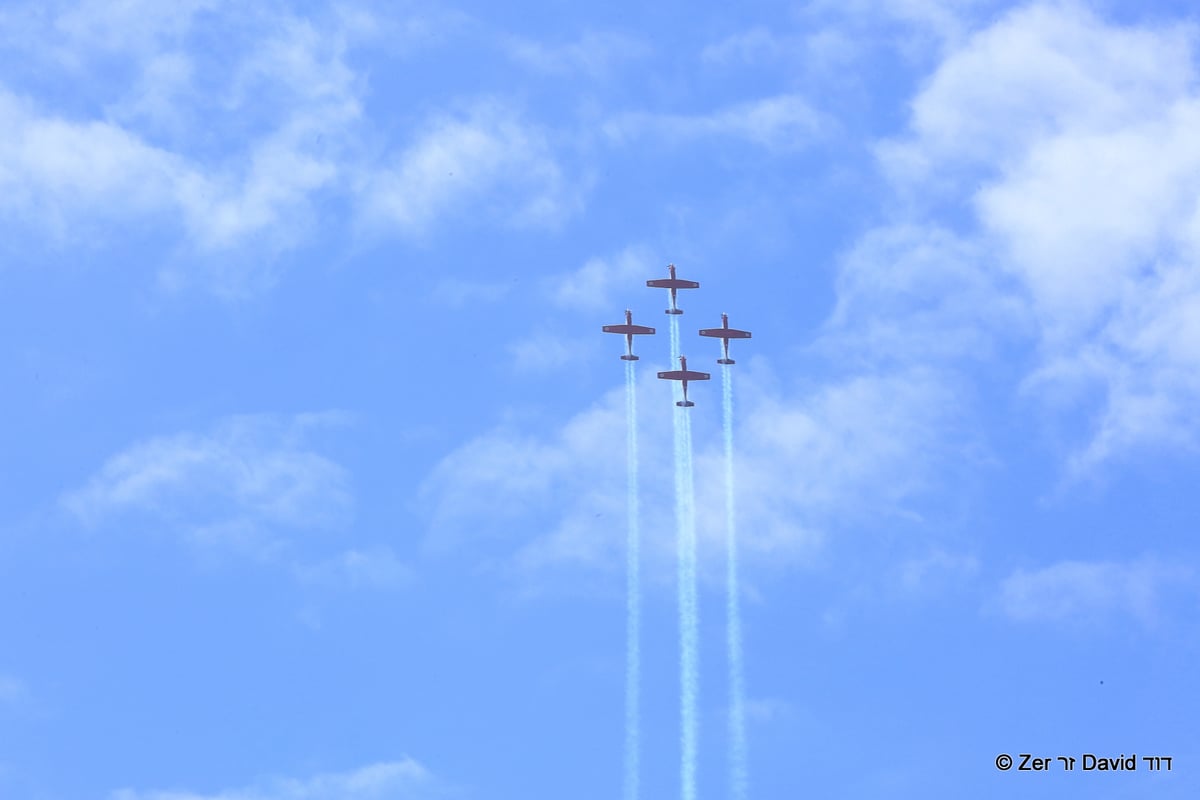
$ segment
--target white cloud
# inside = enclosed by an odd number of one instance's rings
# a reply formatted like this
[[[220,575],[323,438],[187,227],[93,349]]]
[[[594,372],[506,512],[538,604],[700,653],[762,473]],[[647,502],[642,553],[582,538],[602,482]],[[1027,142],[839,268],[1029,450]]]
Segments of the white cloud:
[[[185,51],[149,51],[142,55],[142,77],[133,91],[106,105],[106,119],[74,119],[46,110],[0,87],[0,213],[21,219],[27,230],[48,230],[62,240],[87,240],[114,223],[131,224],[146,219],[177,224],[192,252],[179,269],[194,271],[206,257],[220,265],[231,251],[252,250],[269,269],[274,256],[308,237],[311,202],[318,191],[338,186],[345,174],[345,147],[358,121],[358,84],[342,60],[345,37],[338,32],[320,32],[309,22],[280,17],[253,53],[233,69],[235,85],[231,96],[219,101],[212,86],[196,87],[193,54]],[[235,270],[214,270],[200,279],[222,293],[239,293],[263,277],[239,275]],[[229,154],[217,158],[210,154],[213,136],[230,138]],[[124,4],[117,14],[141,15],[137,4]],[[68,28],[80,37],[89,28],[81,22]],[[184,283],[186,275],[170,274],[171,283]],[[86,48],[75,53],[86,62],[90,55]]]
[[[991,356],[999,343],[1015,336],[1032,338],[1036,333],[1031,314],[1011,281],[993,268],[997,260],[978,242],[936,225],[900,222],[868,231],[841,258],[836,279],[837,303],[824,325],[817,349],[840,359],[876,365],[890,361],[901,364],[935,363],[956,359],[983,359]]]
[[[482,281],[469,281],[456,278],[444,278],[437,283],[431,291],[432,297],[438,304],[454,308],[470,307],[480,303],[494,303],[504,299],[512,287],[508,284]]]
[[[1004,614],[1017,621],[1036,621],[1101,623],[1119,617],[1131,617],[1144,624],[1157,624],[1165,594],[1177,589],[1191,591],[1194,602],[1193,569],[1179,564],[1169,564],[1155,558],[1144,557],[1127,563],[1113,562],[1063,561],[1038,570],[1017,570],[1001,583],[997,606]]]
[[[119,127],[102,122],[80,123],[37,115],[31,105],[0,88],[0,208],[23,215],[29,222],[42,217],[61,230],[67,222],[64,212],[81,206],[107,214],[115,197],[122,198],[119,207],[137,213],[151,210],[169,200],[173,185],[187,179],[187,169],[176,157],[147,145]]]
[[[947,429],[957,432],[957,397],[933,375],[913,371],[889,376],[862,376],[810,390],[780,389],[768,366],[752,359],[737,376],[737,503],[745,556],[751,562],[779,564],[808,558],[830,530],[847,530],[911,516],[918,499],[944,489],[931,478],[956,447],[943,442]],[[625,529],[625,426],[623,390],[610,392],[602,401],[542,437],[500,428],[467,444],[445,458],[422,487],[423,504],[430,510],[432,544],[437,547],[469,546],[505,557],[516,551],[515,564],[526,570],[571,564],[616,569],[621,562]],[[642,528],[646,560],[658,574],[668,574],[674,558],[670,389],[647,373],[639,383]],[[694,417],[698,530],[704,552],[719,558],[724,534],[724,464],[717,421],[720,384],[696,387]],[[515,530],[523,531],[518,540],[500,538]]]
[[[344,527],[351,513],[352,500],[347,473],[341,466],[313,451],[305,442],[306,432],[323,420],[320,416],[301,416],[288,420],[262,416],[229,417],[208,433],[183,433],[157,437],[134,444],[110,458],[84,486],[61,497],[62,506],[87,525],[96,526],[137,514],[170,531],[180,532],[198,545],[246,550],[262,556],[279,545],[280,532]]]
[[[158,276],[165,287],[176,288],[197,284],[225,296],[239,296],[272,284],[282,255],[337,225],[380,223],[407,236],[423,236],[442,218],[470,212],[493,224],[552,227],[580,206],[580,184],[565,178],[548,133],[496,102],[477,102],[463,114],[431,111],[389,145],[371,130],[363,109],[368,77],[350,65],[351,48],[385,38],[393,55],[437,38],[436,25],[458,23],[457,16],[413,13],[394,20],[340,7],[313,10],[310,15],[198,2],[165,16],[156,5],[130,1],[115,5],[91,3],[45,14],[24,13],[13,16],[34,40],[49,43],[28,57],[63,86],[59,106],[29,100],[0,84],[0,212],[28,235],[50,234],[72,243],[111,239],[114,230],[150,230],[169,243],[177,240]],[[116,58],[136,76],[132,81],[96,83],[91,75]],[[325,224],[315,225],[317,209],[330,198],[350,201]],[[103,114],[64,110],[75,95],[90,93],[84,109],[100,104]]]
[[[844,260],[839,279],[839,302],[827,337],[838,345],[858,341],[860,353],[885,354],[914,361],[985,355],[1000,345],[1033,345],[1032,367],[1020,387],[1026,394],[1077,415],[1079,404],[1102,405],[1087,439],[1067,460],[1076,477],[1124,453],[1146,446],[1195,447],[1200,429],[1186,411],[1200,401],[1200,331],[1188,320],[1200,303],[1200,140],[1191,132],[1200,126],[1200,94],[1195,89],[1195,32],[1191,27],[1155,28],[1111,25],[1076,5],[1032,5],[1011,12],[951,49],[914,101],[908,133],[879,146],[880,161],[904,201],[899,219],[866,235]],[[971,223],[952,233],[927,222],[950,208],[973,212]]]
[[[516,38],[509,40],[506,47],[511,57],[541,72],[569,74],[579,72],[593,78],[604,77],[621,64],[643,58],[651,52],[649,47],[641,41],[626,35],[609,32],[587,31],[576,41],[558,45],[528,39]]]
[[[19,704],[27,700],[29,696],[29,692],[25,684],[21,681],[13,676],[0,673],[0,706],[10,706]]]
[[[196,65],[193,59],[183,51],[155,53],[145,59],[141,69],[141,74],[134,88],[121,98],[107,106],[105,110],[108,118],[133,127],[144,127],[150,130],[168,130],[178,138],[182,137],[187,126],[194,124],[182,107],[182,102],[196,78]]]
[[[700,55],[703,61],[722,64],[733,62],[753,62],[761,60],[773,60],[779,57],[783,46],[780,36],[767,27],[756,26],[747,30],[726,37],[703,48]]]
[[[360,81],[344,61],[348,38],[343,32],[322,30],[311,20],[284,18],[275,20],[271,33],[236,68],[226,102],[230,112],[254,117],[265,106],[267,132],[257,137],[240,155],[237,166],[200,185],[194,182],[179,193],[190,230],[198,243],[209,250],[234,247],[256,236],[272,234],[278,247],[291,247],[303,237],[313,195],[322,189],[339,187],[347,177],[346,150],[352,144],[361,112],[359,99]]]
[[[900,0],[886,4],[884,13],[901,22],[925,31],[941,42],[954,42],[963,35],[967,26],[966,17],[972,9],[985,4],[979,0]],[[858,4],[868,14],[879,14],[880,7],[869,2]]]
[[[905,559],[899,565],[898,574],[900,587],[907,592],[928,592],[939,588],[947,583],[958,583],[977,574],[979,567],[979,560],[974,556],[950,553],[940,548],[936,548],[923,555]]]
[[[602,130],[610,139],[619,142],[650,137],[660,141],[674,142],[705,136],[726,137],[745,140],[768,149],[783,151],[803,149],[828,133],[832,121],[816,110],[802,97],[796,94],[784,94],[720,108],[703,114],[629,112],[615,116],[602,124]]]
[[[577,314],[583,312],[603,314],[604,324],[624,322],[621,310],[630,304],[629,288],[643,286],[646,279],[666,275],[666,263],[655,257],[647,246],[631,245],[610,256],[590,258],[574,271],[541,281],[541,290],[555,306]],[[563,337],[561,333],[534,330],[508,346],[515,369],[532,372],[559,368],[568,363],[574,353],[590,351],[596,347],[595,338]],[[623,337],[607,336],[604,345],[624,351]],[[635,324],[649,324],[647,320],[635,315]]]
[[[429,546],[440,551],[460,548],[527,572],[546,567],[581,566],[591,569],[615,567],[620,561],[625,532],[625,424],[623,392],[609,392],[597,405],[543,434],[528,434],[504,427],[472,440],[445,457],[421,486],[422,505],[430,514]],[[668,400],[652,377],[641,381],[642,448],[644,553],[649,561],[663,561],[670,556],[670,502],[657,476],[670,475],[669,441],[662,434],[670,428],[670,419],[652,399]]]
[[[1132,290],[1140,296],[1149,276],[1173,265],[1157,262],[1192,256],[1188,224],[1198,211],[1197,191],[1200,187],[1200,143],[1192,133],[1200,127],[1200,96],[1162,109],[1156,117],[1130,118],[1119,130],[1059,134],[1040,141],[1000,182],[986,187],[977,197],[980,216],[990,233],[1005,246],[1012,268],[1030,290],[1041,314],[1057,335],[1068,335],[1091,327],[1100,315],[1122,302],[1122,296]]]
[[[910,371],[859,375],[802,392],[769,390],[759,379],[744,380],[745,407],[738,411],[744,427],[737,435],[738,506],[749,540],[749,549],[783,554],[817,530],[854,527],[866,520],[880,521],[911,514],[917,498],[940,488],[933,479],[949,459],[956,462],[963,454],[952,452],[961,445],[961,397],[934,372]],[[711,471],[707,491],[717,495],[719,484],[716,449],[704,455]],[[720,533],[714,518],[711,533],[716,540]]]
[[[804,85],[824,87],[821,95],[827,103],[833,96],[843,93],[862,74],[855,62],[866,57],[860,36],[841,25],[830,25],[814,29],[808,28],[794,32],[758,26],[727,36],[704,47],[700,55],[701,61],[711,67],[727,70],[765,66],[783,70]]]
[[[77,52],[81,50],[106,50],[116,52],[157,52],[165,43],[178,40],[188,31],[196,14],[217,9],[222,4],[217,0],[186,0],[166,6],[151,0],[82,0],[67,7],[53,20],[53,28],[62,35],[64,52]]]
[[[795,705],[784,699],[775,697],[765,697],[763,698],[751,698],[747,700],[745,708],[746,717],[754,723],[763,725],[782,720],[794,719],[798,713]]]
[[[575,497],[585,506],[595,506],[614,513],[618,507],[613,499],[614,493],[624,494],[614,465],[625,463],[619,440],[610,433],[624,424],[611,397],[602,406],[573,419],[549,441],[501,429],[475,439],[445,457],[422,487],[423,506],[431,513],[430,535],[434,546],[460,544],[468,531],[482,540],[498,535],[501,523],[526,514],[539,515],[556,496],[569,501],[565,513],[587,513],[586,509],[573,509]],[[577,463],[572,458],[585,454]]]
[[[112,800],[422,800],[446,796],[446,789],[426,768],[410,757],[399,760],[373,764],[348,772],[320,774],[307,779],[279,778],[265,781],[250,787],[224,790],[213,794],[174,790],[162,791],[144,791],[125,788],[111,793]]]
[[[364,179],[362,194],[365,212],[374,223],[412,235],[422,235],[437,218],[473,208],[505,223],[520,226],[553,225],[575,210],[580,200],[565,178],[545,132],[519,118],[513,111],[494,101],[479,103],[463,115],[440,115],[428,121],[414,142]]]
[[[885,164],[904,179],[945,171],[948,166],[981,165],[993,170],[1005,168],[1037,142],[1062,131],[1111,132],[1148,117],[1158,117],[1172,102],[1185,94],[1192,75],[1189,35],[1184,30],[1153,31],[1109,26],[1081,8],[1065,6],[1034,5],[1012,12],[972,37],[946,57],[912,105],[912,139],[885,147]]]
[[[567,364],[582,343],[577,341],[566,341],[560,334],[538,333],[515,342],[508,347],[513,369],[524,372],[533,372],[557,369]]]
[[[338,588],[388,590],[408,586],[416,576],[413,568],[401,560],[387,547],[347,550],[329,559],[312,564],[302,564],[295,567],[296,576],[304,582]]]
[[[624,301],[614,295],[618,287],[643,286],[646,279],[666,275],[665,262],[654,257],[647,247],[636,245],[627,247],[613,256],[589,258],[576,272],[547,281],[546,287],[553,302],[559,307],[570,310],[612,310]]]
[[[895,50],[911,61],[924,61],[958,47],[986,15],[1004,4],[1003,0],[893,0],[884,4],[870,0],[809,0],[800,11],[801,17],[845,36],[850,46],[862,51],[884,47]]]

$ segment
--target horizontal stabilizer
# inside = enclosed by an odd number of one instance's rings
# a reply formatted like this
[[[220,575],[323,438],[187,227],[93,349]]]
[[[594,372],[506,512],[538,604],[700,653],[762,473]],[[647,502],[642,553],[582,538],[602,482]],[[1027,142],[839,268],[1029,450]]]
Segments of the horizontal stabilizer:
[[[717,360],[717,363],[723,365],[732,365],[736,363],[735,360],[722,358]]]
[[[694,407],[695,403],[691,401],[676,401],[676,405],[680,407]]]
[[[621,355],[621,360],[631,361],[635,361],[639,360],[639,357],[635,355]]]
[[[679,315],[684,313],[681,309],[676,308],[674,309],[669,309],[665,310],[665,314]]]

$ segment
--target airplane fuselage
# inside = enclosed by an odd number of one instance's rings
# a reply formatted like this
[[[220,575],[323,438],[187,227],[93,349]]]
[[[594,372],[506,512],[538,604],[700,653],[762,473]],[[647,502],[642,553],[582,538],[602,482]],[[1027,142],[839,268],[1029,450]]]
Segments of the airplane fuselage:
[[[632,361],[639,360],[639,357],[632,353],[633,336],[638,335],[651,335],[655,333],[655,328],[632,324],[632,313],[628,308],[625,312],[626,324],[606,325],[602,327],[602,332],[621,334],[625,336],[627,344],[627,354],[620,356],[621,360]]]
[[[695,403],[688,400],[687,391],[689,381],[695,381],[710,380],[711,374],[687,369],[686,356],[680,355],[681,370],[663,371],[656,373],[659,379],[680,381],[682,385],[683,400],[675,402],[678,407],[692,407]]]
[[[722,328],[701,329],[698,333],[702,336],[722,339],[723,358],[718,359],[718,363],[724,365],[731,365],[736,362],[729,358],[729,339],[751,339],[751,332],[730,328],[728,324],[728,315],[722,312]]]
[[[647,286],[653,288],[665,288],[669,290],[670,296],[670,306],[664,313],[676,315],[684,312],[677,307],[677,290],[699,288],[699,282],[676,278],[676,267],[672,264],[668,264],[669,277],[664,279],[653,279],[646,282]]]

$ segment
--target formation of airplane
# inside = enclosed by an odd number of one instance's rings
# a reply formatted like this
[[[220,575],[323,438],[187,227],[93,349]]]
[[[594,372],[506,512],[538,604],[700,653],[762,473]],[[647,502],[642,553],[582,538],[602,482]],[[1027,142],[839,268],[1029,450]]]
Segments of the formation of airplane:
[[[624,361],[636,361],[640,358],[633,353],[633,337],[637,335],[651,335],[655,333],[655,328],[633,324],[631,309],[626,309],[625,324],[603,325],[602,332],[624,335],[626,339],[626,354],[619,356]],[[734,339],[748,339],[752,336],[751,332],[729,327],[728,314],[721,313],[722,326],[718,328],[701,329],[698,333],[702,336],[721,339],[723,356],[716,363],[726,366],[737,363],[729,357],[729,340]],[[670,306],[664,313],[675,315],[684,313],[677,305],[677,290],[699,288],[699,282],[677,278],[675,264],[668,264],[669,278],[647,280],[646,285],[652,288],[667,288],[670,294]],[[683,400],[675,403],[681,407],[693,407],[695,403],[688,399],[688,382],[710,380],[711,374],[687,369],[686,356],[680,355],[680,370],[661,371],[657,373],[659,379],[681,381]]]
[[[676,315],[684,313],[676,304],[676,294],[678,289],[690,289],[699,288],[699,282],[676,278],[676,268],[674,264],[668,264],[669,278],[647,280],[646,285],[652,288],[667,288],[670,293],[670,306],[664,313]]]
[[[627,353],[619,358],[628,361],[636,361],[640,358],[632,353],[633,336],[638,335],[651,335],[655,333],[655,328],[633,324],[631,310],[625,309],[625,324],[607,325],[602,327],[602,332],[621,334],[625,335],[627,344]]]
[[[718,359],[718,363],[724,365],[731,365],[737,363],[729,357],[729,339],[751,339],[751,332],[730,328],[727,313],[721,313],[722,327],[718,328],[702,329],[698,332],[701,336],[721,338],[722,340],[724,358]]]
[[[707,373],[687,369],[686,356],[680,354],[681,370],[658,372],[658,379],[682,381],[683,400],[675,402],[678,407],[694,407],[694,402],[689,401],[687,397],[688,381],[710,380],[711,375]]]

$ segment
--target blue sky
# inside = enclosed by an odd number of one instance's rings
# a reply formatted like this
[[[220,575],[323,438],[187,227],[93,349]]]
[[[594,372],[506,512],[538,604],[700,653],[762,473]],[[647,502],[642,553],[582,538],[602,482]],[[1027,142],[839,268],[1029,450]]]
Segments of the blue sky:
[[[264,4],[95,2],[4,5],[0,19],[0,795],[38,800],[425,800],[429,798],[615,798],[622,789],[624,650],[625,425],[620,341],[599,331],[625,309],[665,334],[664,295],[643,285],[672,262],[703,287],[682,297],[684,330],[716,325],[723,310],[755,339],[736,343],[736,442],[752,797],[1194,797],[1197,790],[1197,546],[1200,372],[1200,29],[1188,3],[847,2],[692,4]],[[666,336],[638,341],[644,594],[642,776],[646,798],[679,794],[679,699],[670,418]],[[727,796],[720,387],[697,384],[693,394],[701,592],[700,797]],[[1000,753],[1173,756],[1172,773],[999,773],[992,760]],[[716,360],[715,343],[684,340],[695,369]]]

